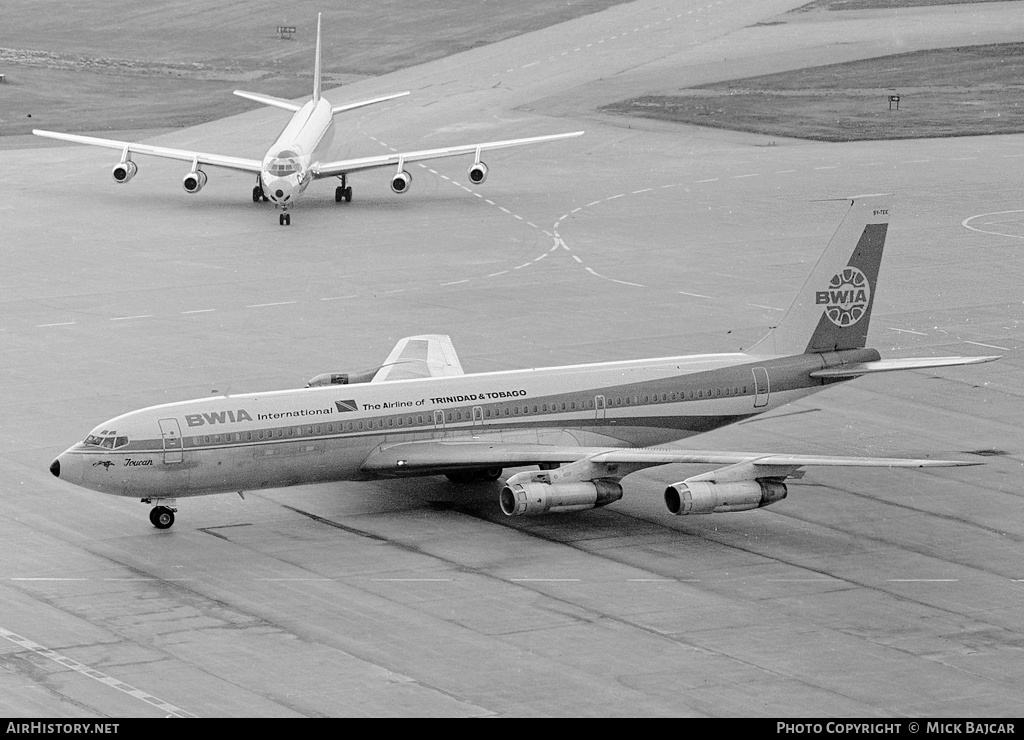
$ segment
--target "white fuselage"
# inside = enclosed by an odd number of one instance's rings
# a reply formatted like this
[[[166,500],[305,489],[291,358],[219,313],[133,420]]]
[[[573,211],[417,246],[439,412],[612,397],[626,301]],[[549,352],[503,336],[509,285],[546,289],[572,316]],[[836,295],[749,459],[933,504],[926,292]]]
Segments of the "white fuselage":
[[[827,362],[820,354],[771,358],[736,353],[692,356],[321,387],[200,399],[151,407],[119,416],[96,428],[86,439],[58,456],[60,478],[95,490],[132,497],[178,497],[329,481],[365,479],[389,474],[362,468],[368,457],[385,446],[421,440],[473,440],[520,444],[572,446],[647,446],[681,439],[767,411],[822,389],[826,384],[808,376]]]
[[[260,176],[265,195],[283,209],[287,209],[306,188],[312,179],[311,165],[319,160],[332,144],[334,131],[333,120],[330,103],[322,97],[315,101],[311,100],[295,113],[264,157]]]

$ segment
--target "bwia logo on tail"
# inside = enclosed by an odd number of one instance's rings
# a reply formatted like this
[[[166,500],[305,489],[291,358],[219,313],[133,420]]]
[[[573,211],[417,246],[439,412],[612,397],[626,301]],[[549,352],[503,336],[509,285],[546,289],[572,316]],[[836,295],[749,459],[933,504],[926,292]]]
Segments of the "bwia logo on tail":
[[[771,354],[788,355],[866,348],[870,318],[888,226],[890,209],[887,204],[880,206],[881,197],[855,201],[780,324],[749,351],[755,354]]]
[[[824,304],[826,316],[838,327],[846,327],[856,323],[866,314],[870,300],[871,288],[864,273],[855,267],[848,267],[835,275],[830,282],[828,290],[816,292],[816,303],[820,305]]]

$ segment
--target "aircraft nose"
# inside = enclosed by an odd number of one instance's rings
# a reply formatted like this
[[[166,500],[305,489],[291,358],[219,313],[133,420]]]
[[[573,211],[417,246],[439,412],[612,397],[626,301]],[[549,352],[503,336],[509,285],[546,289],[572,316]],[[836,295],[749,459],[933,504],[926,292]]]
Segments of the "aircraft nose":
[[[55,459],[49,467],[50,472],[56,477],[60,478],[60,473],[61,467],[59,459]]]

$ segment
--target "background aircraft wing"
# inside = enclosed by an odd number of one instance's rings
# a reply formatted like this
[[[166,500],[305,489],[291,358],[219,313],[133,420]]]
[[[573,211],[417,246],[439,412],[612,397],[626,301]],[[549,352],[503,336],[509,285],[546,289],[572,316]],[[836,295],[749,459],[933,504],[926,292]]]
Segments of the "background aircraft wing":
[[[394,348],[370,382],[378,382],[420,378],[462,375],[463,371],[450,337],[446,335],[418,335],[401,339]]]
[[[568,133],[456,146],[434,149],[391,154],[314,164],[311,169],[315,178],[323,178],[388,166],[395,166],[402,162],[413,162],[457,156],[491,150],[533,144],[574,137],[582,135],[583,131]]]
[[[250,172],[261,172],[261,160],[249,159],[136,143],[79,135],[41,130],[33,130],[33,135],[62,140],[70,142],[119,150],[123,153],[148,155],[197,163],[201,165],[209,165]]]
[[[462,440],[429,440],[401,443],[380,449],[365,460],[361,470],[383,477],[395,477],[491,466],[514,467],[546,463],[572,463],[585,460],[598,466],[623,465],[629,468],[620,475],[643,468],[669,464],[707,464],[727,466],[701,476],[704,480],[719,481],[789,475],[802,466],[843,466],[901,468],[952,467],[976,465],[982,463],[945,460],[780,454],[726,451],[680,450],[665,448],[603,448],[493,442],[466,439]]]

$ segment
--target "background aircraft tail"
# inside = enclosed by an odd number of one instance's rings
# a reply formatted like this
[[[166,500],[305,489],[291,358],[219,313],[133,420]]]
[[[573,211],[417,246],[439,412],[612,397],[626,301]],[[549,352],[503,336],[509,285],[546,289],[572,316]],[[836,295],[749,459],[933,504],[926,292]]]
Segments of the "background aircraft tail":
[[[777,327],[747,352],[754,354],[788,355],[864,348],[866,344],[870,319],[890,213],[890,197],[863,197],[855,200],[798,295]]]
[[[321,95],[321,14],[318,12],[314,74],[313,103],[319,102]]]

